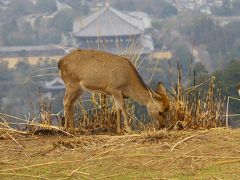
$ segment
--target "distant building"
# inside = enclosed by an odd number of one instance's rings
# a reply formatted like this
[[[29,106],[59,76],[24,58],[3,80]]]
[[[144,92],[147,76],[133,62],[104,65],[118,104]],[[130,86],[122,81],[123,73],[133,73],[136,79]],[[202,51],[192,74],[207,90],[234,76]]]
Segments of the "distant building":
[[[4,47],[0,47],[0,57],[21,57],[38,56],[57,56],[64,55],[65,53],[65,51],[61,48],[54,46],[46,45],[43,45],[39,46],[14,46]]]
[[[12,2],[9,0],[0,0],[0,10],[5,10],[9,7],[7,6]]]
[[[57,9],[58,11],[65,10],[71,10],[72,8],[72,7],[64,3],[57,0],[56,1]]]
[[[55,99],[53,98],[61,92],[64,92],[65,88],[65,86],[63,80],[59,77],[56,78],[50,81],[45,81],[43,82],[43,86],[40,90],[40,91],[43,95],[42,96],[42,98],[46,99],[45,98],[50,100]]]
[[[157,51],[152,54],[153,58],[153,59],[160,60],[171,60],[173,57],[172,53],[169,51]]]
[[[200,10],[201,13],[209,15],[212,14],[212,13],[209,6],[203,6]]]
[[[221,7],[223,6],[223,1],[221,0],[215,0],[215,5]]]
[[[14,68],[17,63],[22,60],[25,60],[30,64],[34,65],[40,63],[44,60],[54,61],[58,61],[60,58],[61,57],[66,54],[66,50],[61,47],[49,45],[44,45],[42,46],[14,46],[4,47],[0,47],[0,61],[7,61],[8,63],[8,67],[10,68]]]
[[[55,78],[54,80],[50,81],[45,81],[44,86],[45,84],[45,89],[54,90],[60,90],[65,89],[65,86],[62,79],[59,77]]]
[[[75,19],[74,24],[73,31],[73,35],[76,41],[78,47],[84,49],[94,49],[101,50],[109,52],[116,54],[125,54],[129,55],[134,54],[150,54],[153,50],[153,45],[151,37],[144,32],[150,25],[146,17],[146,14],[141,14],[143,18],[138,18],[133,14],[124,13],[115,9],[111,7],[107,4],[107,5],[98,10],[94,13],[86,18],[80,19]]]

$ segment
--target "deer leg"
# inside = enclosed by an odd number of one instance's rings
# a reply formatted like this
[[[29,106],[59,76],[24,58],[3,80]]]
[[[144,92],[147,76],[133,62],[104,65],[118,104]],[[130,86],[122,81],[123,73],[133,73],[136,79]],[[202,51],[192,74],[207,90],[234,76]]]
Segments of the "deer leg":
[[[125,128],[127,132],[132,132],[131,126],[130,125],[128,116],[126,110],[123,97],[122,93],[114,93],[113,95],[115,102],[116,105],[118,110],[120,109],[122,112],[124,119]],[[119,121],[120,121],[119,119],[117,123],[118,125],[119,127]]]
[[[117,109],[117,134],[120,134],[121,132],[121,109]]]
[[[80,89],[79,89],[75,95],[75,96],[72,101],[71,104],[72,108],[71,106],[72,110],[72,115],[73,119],[72,117],[73,120],[69,122],[70,131],[72,128],[75,132],[74,114],[73,110],[74,106],[74,105],[76,101],[81,95],[83,91]]]
[[[64,100],[64,109],[65,123],[65,127],[67,131],[75,133],[74,117],[73,116],[74,112],[73,111],[73,107],[75,102],[81,94],[82,92],[80,88],[79,87],[75,85],[73,85],[66,87],[66,90]]]
[[[121,110],[117,104],[116,99],[115,101],[115,97],[114,99],[113,97],[116,108],[117,112],[117,123],[116,121],[117,129],[117,134],[120,134],[122,130],[121,129]]]

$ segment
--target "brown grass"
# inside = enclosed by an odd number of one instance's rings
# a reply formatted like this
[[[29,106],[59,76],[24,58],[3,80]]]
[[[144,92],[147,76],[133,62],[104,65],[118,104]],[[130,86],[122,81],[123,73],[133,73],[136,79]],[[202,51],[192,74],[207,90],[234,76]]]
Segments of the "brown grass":
[[[213,129],[206,131],[175,131],[169,132],[165,130],[153,132],[144,132],[137,134],[120,136],[98,135],[93,135],[89,136],[83,135],[72,138],[62,135],[33,136],[29,135],[11,134],[12,138],[7,135],[6,132],[1,131],[0,140],[1,143],[0,148],[0,177],[4,179],[59,179],[63,178],[70,179],[162,179],[217,179],[239,179],[240,170],[240,147],[238,141],[240,133],[239,130],[229,130],[221,128],[222,129]],[[13,138],[18,142],[16,143]]]
[[[210,128],[221,127],[225,125],[225,120],[224,116],[225,112],[224,107],[224,103],[226,98],[222,95],[222,91],[220,85],[215,83],[215,77],[212,77],[205,82],[199,85],[192,87],[183,90],[183,85],[178,83],[176,88],[173,91],[172,109],[167,120],[171,125],[170,129],[175,128],[180,129],[184,129],[188,128],[193,129],[205,128],[209,129]],[[203,86],[205,87],[200,87]]]

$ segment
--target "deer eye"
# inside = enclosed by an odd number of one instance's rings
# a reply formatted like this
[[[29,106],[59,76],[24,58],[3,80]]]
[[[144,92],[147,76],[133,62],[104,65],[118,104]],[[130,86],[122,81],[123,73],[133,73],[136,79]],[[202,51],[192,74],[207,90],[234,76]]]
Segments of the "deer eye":
[[[160,96],[158,96],[157,99],[158,101],[162,101],[163,98]]]
[[[159,115],[162,116],[163,114],[163,113],[159,111]]]

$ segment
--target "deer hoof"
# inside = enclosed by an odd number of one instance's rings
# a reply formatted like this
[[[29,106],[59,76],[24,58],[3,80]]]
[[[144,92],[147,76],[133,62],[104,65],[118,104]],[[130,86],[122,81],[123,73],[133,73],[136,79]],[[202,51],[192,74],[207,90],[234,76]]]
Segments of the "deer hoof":
[[[126,127],[125,130],[126,132],[132,134],[133,132],[131,128],[132,127]]]
[[[117,134],[121,134],[122,132],[121,128],[117,128]]]
[[[66,131],[71,134],[75,134],[76,133],[75,128],[67,128],[67,130]]]

